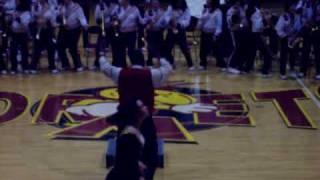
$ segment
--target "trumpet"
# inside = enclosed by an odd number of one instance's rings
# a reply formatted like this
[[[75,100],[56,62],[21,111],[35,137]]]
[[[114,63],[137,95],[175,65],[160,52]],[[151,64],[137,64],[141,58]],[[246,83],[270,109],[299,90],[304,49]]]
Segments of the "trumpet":
[[[303,46],[303,38],[298,36],[293,36],[295,37],[289,38],[288,42],[288,46],[291,50],[292,49],[298,46],[300,48],[304,47]]]

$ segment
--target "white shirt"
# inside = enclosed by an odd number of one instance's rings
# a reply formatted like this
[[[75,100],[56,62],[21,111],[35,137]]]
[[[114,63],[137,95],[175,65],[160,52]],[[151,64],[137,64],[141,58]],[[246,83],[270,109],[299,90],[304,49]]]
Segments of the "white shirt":
[[[57,25],[56,22],[56,15],[54,11],[50,6],[48,3],[47,7],[48,6],[47,8],[42,5],[43,4],[37,3],[37,8],[34,6],[32,6],[32,10],[31,12],[33,20],[34,21],[36,21],[38,17],[43,18],[44,18],[45,22],[45,23],[49,21],[51,24],[51,25],[55,27]]]
[[[191,16],[190,11],[191,10],[187,9],[185,11],[178,9],[180,10],[173,10],[171,20],[176,19],[177,24],[181,26],[180,27],[184,29],[188,27],[190,24]]]
[[[29,11],[25,11],[23,12],[15,12],[13,13],[17,15],[14,15],[13,21],[11,25],[11,30],[16,33],[25,33],[29,31],[29,25],[32,19],[31,13]],[[20,18],[20,22],[19,22],[15,19]]]
[[[150,69],[152,77],[153,86],[155,87],[159,87],[165,82],[172,71],[172,67],[170,63],[169,62],[162,58],[160,60],[160,66],[161,67],[157,68]],[[100,64],[100,68],[103,73],[107,76],[111,78],[117,85],[118,83],[119,78],[122,68],[117,67],[113,66],[107,61],[105,57],[103,57],[99,59]],[[134,65],[136,66],[132,66],[132,68],[141,69],[144,67],[140,66]]]
[[[129,32],[136,31],[138,27],[138,23],[143,24],[145,23],[144,19],[141,16],[139,11],[137,7],[129,5],[128,7],[120,7],[120,13],[118,14],[118,18],[121,23],[120,24],[120,31],[123,32]]]
[[[256,8],[255,12],[253,13],[251,17],[252,27],[252,32],[258,33],[259,31],[259,33],[262,32],[264,27],[262,14],[260,10],[261,9]]]
[[[292,33],[293,29],[293,24],[292,19],[288,13],[284,13],[286,14],[281,15],[277,22],[276,27],[275,25],[275,29],[277,33],[280,38],[284,38],[288,36]],[[286,15],[286,19],[285,17]]]
[[[206,9],[199,20],[198,24],[198,28],[207,33],[212,33],[216,36],[220,35],[222,31],[222,22],[223,20],[222,15],[222,11],[219,9],[217,9],[212,12],[211,13],[209,9]]]
[[[240,17],[240,21],[241,21],[240,23],[245,26],[248,24],[246,18],[244,9],[240,6],[233,6],[229,8],[227,12],[227,22],[229,29],[231,28],[232,24],[232,17],[234,14],[238,14]]]
[[[95,11],[95,15],[94,15],[96,20],[101,19],[103,15],[104,19],[104,22],[107,28],[111,26],[111,21],[113,16],[116,16],[119,10],[119,6],[117,4],[111,3],[109,7],[104,3],[103,4],[104,10],[101,9],[101,7],[100,3],[96,5]]]
[[[65,25],[66,29],[73,29],[81,27],[79,26],[86,27],[88,26],[88,24],[82,8],[81,7],[78,3],[71,2],[69,5],[65,6],[62,7],[61,14],[65,19]]]
[[[171,6],[170,5],[166,10],[160,9],[155,9],[149,10],[145,12],[145,21],[148,22],[152,22],[153,24],[151,31],[152,30],[160,30],[165,28],[168,27],[171,18],[172,10]],[[152,11],[151,15],[150,12],[150,11]]]

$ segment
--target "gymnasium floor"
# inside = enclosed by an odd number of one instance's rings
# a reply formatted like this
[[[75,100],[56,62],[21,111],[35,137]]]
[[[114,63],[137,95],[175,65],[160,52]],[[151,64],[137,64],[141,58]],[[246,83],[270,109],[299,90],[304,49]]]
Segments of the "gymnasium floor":
[[[165,143],[165,168],[157,171],[155,180],[277,180],[320,180],[319,166],[320,162],[320,131],[314,128],[319,125],[320,111],[316,104],[320,98],[312,100],[316,95],[316,89],[320,83],[312,80],[303,81],[307,88],[303,91],[312,98],[308,100],[299,100],[300,105],[313,122],[313,128],[288,128],[276,107],[272,102],[255,102],[251,93],[255,91],[269,91],[298,90],[303,88],[296,80],[281,81],[276,72],[271,79],[263,79],[255,75],[234,76],[221,72],[214,68],[210,69],[206,72],[198,72],[190,73],[186,71],[181,60],[178,64],[178,68],[170,78],[169,82],[183,82],[182,87],[208,90],[228,94],[243,94],[244,99],[248,106],[248,115],[252,117],[253,123],[247,126],[232,126],[228,123],[210,129],[189,131],[189,135],[198,143]],[[71,91],[104,87],[114,85],[102,73],[89,71],[81,73],[63,73],[56,75],[51,75],[46,73],[34,76],[25,76],[21,75],[0,77],[0,92],[18,93],[29,98],[29,107],[25,109],[25,113],[11,121],[0,123],[0,180],[28,179],[33,180],[100,180],[104,178],[107,172],[105,168],[104,155],[106,148],[106,140],[83,140],[75,139],[71,140],[51,139],[47,134],[59,130],[57,127],[44,124],[32,124],[31,106],[47,94],[60,94]],[[8,106],[5,101],[0,101],[0,115],[4,114]]]

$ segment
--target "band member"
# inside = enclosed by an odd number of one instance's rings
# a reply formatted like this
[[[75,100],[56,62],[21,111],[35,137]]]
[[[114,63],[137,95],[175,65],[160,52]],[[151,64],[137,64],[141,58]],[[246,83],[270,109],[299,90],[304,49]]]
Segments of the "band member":
[[[68,70],[70,67],[69,61],[66,53],[66,49],[69,49],[69,51],[73,60],[74,66],[76,71],[79,72],[84,71],[78,50],[78,43],[80,36],[81,32],[81,28],[86,29],[88,26],[86,18],[80,5],[76,3],[71,0],[64,0],[64,2],[60,9],[60,12],[57,18],[57,20],[61,27],[58,36],[58,51],[59,57],[62,63],[62,69]]]
[[[164,48],[164,32],[165,28],[169,25],[169,23],[171,16],[172,10],[171,6],[169,6],[167,2],[159,2],[159,0],[152,0],[151,2],[151,6],[145,13],[145,18],[147,23],[145,28],[147,33],[148,50],[148,54],[147,65],[152,67],[153,63],[153,58],[159,58],[160,54],[159,50],[163,48]]]
[[[246,42],[249,39],[246,39],[247,35],[248,22],[247,21],[245,12],[239,1],[235,1],[229,9],[228,8],[227,15],[227,20],[229,29],[231,33],[233,44],[233,51],[230,57],[229,58],[228,72],[232,73],[233,74],[240,74],[243,67],[244,62],[246,59],[247,52],[248,48]]]
[[[116,15],[117,17],[117,12],[119,11],[119,7],[117,3],[117,0],[106,0],[104,1],[99,1],[101,2],[96,5],[95,13],[95,17],[97,24],[101,26],[101,31],[99,34],[98,40],[96,48],[96,60],[94,65],[98,68],[99,66],[99,60],[98,62],[101,53],[104,54],[104,50],[109,47],[109,46],[112,36],[114,36],[112,29],[112,20]]]
[[[16,74],[17,72],[18,61],[17,60],[18,49],[20,48],[21,52],[22,69],[25,73],[29,73],[28,51],[28,39],[29,25],[31,21],[30,4],[28,1],[21,0],[17,0],[16,3],[17,3],[17,7],[15,11],[13,12],[11,24],[11,33],[12,31],[11,38],[12,38],[10,48],[11,73],[12,74]]]
[[[114,36],[112,37],[111,41],[113,60],[113,65],[120,67],[127,67],[126,58],[126,49],[128,49],[128,54],[131,61],[132,59],[131,55],[136,46],[137,38],[137,32],[139,23],[144,25],[144,20],[141,16],[138,8],[130,2],[134,0],[120,0],[120,7],[118,15],[114,18],[113,23],[114,32]]]
[[[315,57],[316,73],[315,78],[316,80],[320,80],[320,2],[318,1],[315,6],[314,21],[314,26],[312,30],[312,43],[314,51]]]
[[[263,21],[263,17],[259,4],[253,4],[248,8],[252,8],[252,11],[249,16],[249,20],[251,27],[251,34],[253,42],[253,46],[250,46],[250,52],[244,71],[249,72],[253,70],[254,62],[256,55],[258,49],[261,53],[263,59],[262,72],[262,77],[269,77],[270,75],[269,73],[271,65],[271,58],[272,56],[271,51],[264,40],[263,36],[264,26]]]
[[[108,118],[108,120],[113,121],[117,124],[118,129],[116,154],[114,167],[112,168],[107,177],[106,180],[139,180],[144,179],[144,171],[147,167],[142,163],[141,159],[145,142],[145,138],[142,134],[140,130],[141,126],[146,118],[150,115],[147,107],[146,107],[141,100],[133,101],[126,104],[120,104],[118,107],[118,112],[114,115]]]
[[[298,7],[297,11],[299,12],[300,10],[301,26],[302,26],[299,33],[300,36],[302,41],[301,43],[302,49],[302,58],[300,64],[300,69],[298,75],[298,77],[302,78],[305,77],[310,64],[310,56],[312,41],[312,33],[313,9],[311,0],[300,0],[303,1],[302,6],[300,7],[298,2]]]
[[[192,71],[196,69],[193,65],[192,57],[191,56],[191,52],[187,42],[186,32],[186,28],[190,25],[191,16],[185,0],[177,0],[172,3],[173,10],[170,23],[170,27],[169,27],[165,42],[166,48],[166,57],[173,66],[175,61],[174,59],[174,55],[173,57],[172,51],[176,43],[177,44],[178,44],[180,48],[186,59],[189,70]]]
[[[223,21],[222,16],[222,11],[218,8],[218,4],[219,5],[217,0],[207,0],[207,4],[206,4],[202,15],[198,23],[198,27],[201,31],[200,55],[200,70],[205,70],[207,67],[207,58],[213,48],[213,50],[216,56],[217,64],[218,67],[222,69],[226,68],[226,64],[223,57],[221,46],[221,37]]]
[[[77,2],[81,7],[84,13],[85,19],[86,17],[87,22],[89,22],[90,12],[90,6],[91,8],[89,1],[90,0],[75,0],[75,2]],[[82,36],[83,43],[83,47],[86,48],[88,47],[89,40],[88,33],[86,29],[83,29]]]
[[[150,113],[150,115],[143,123],[140,129],[146,141],[143,151],[142,160],[147,167],[145,180],[152,180],[156,169],[157,163],[157,142],[156,129],[152,117],[151,113],[154,112],[154,87],[158,87],[162,85],[167,79],[169,75],[172,71],[171,65],[164,59],[160,57],[160,67],[156,69],[144,69],[144,56],[140,50],[135,50],[132,54],[132,62],[133,66],[130,68],[120,68],[112,65],[107,61],[105,57],[100,57],[100,66],[102,71],[115,82],[118,84],[119,100],[120,104],[125,104],[135,99],[141,99],[143,103],[147,106]]]
[[[279,41],[277,33],[275,29],[275,26],[279,18],[268,9],[264,9],[262,15],[263,13],[264,29],[264,34],[267,40],[267,44],[271,51],[273,55],[277,55],[278,53],[279,45]],[[270,68],[271,70],[271,67]]]
[[[34,9],[33,14],[34,19],[36,26],[32,59],[31,68],[31,74],[35,74],[38,73],[38,66],[42,49],[46,49],[48,53],[49,70],[54,74],[59,72],[56,68],[54,56],[55,51],[54,36],[54,28],[56,25],[55,20],[56,16],[54,14],[53,10],[50,8],[47,0],[39,0],[39,1]]]
[[[284,80],[285,79],[287,79],[286,73],[288,57],[289,50],[288,43],[288,37],[293,33],[294,17],[294,7],[291,5],[287,3],[285,6],[285,12],[280,16],[276,25],[275,28],[280,39],[280,78]],[[290,58],[290,68],[293,69],[294,67],[294,62],[292,62],[293,58]]]

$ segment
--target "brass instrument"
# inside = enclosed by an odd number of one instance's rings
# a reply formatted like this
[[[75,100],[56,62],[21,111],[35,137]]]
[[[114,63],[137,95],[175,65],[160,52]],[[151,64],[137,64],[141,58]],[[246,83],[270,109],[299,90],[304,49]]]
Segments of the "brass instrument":
[[[105,37],[106,33],[105,35],[105,15],[104,10],[105,12],[105,7],[102,1],[100,3],[100,10],[102,11],[101,20],[102,20],[101,23],[102,36]]]

